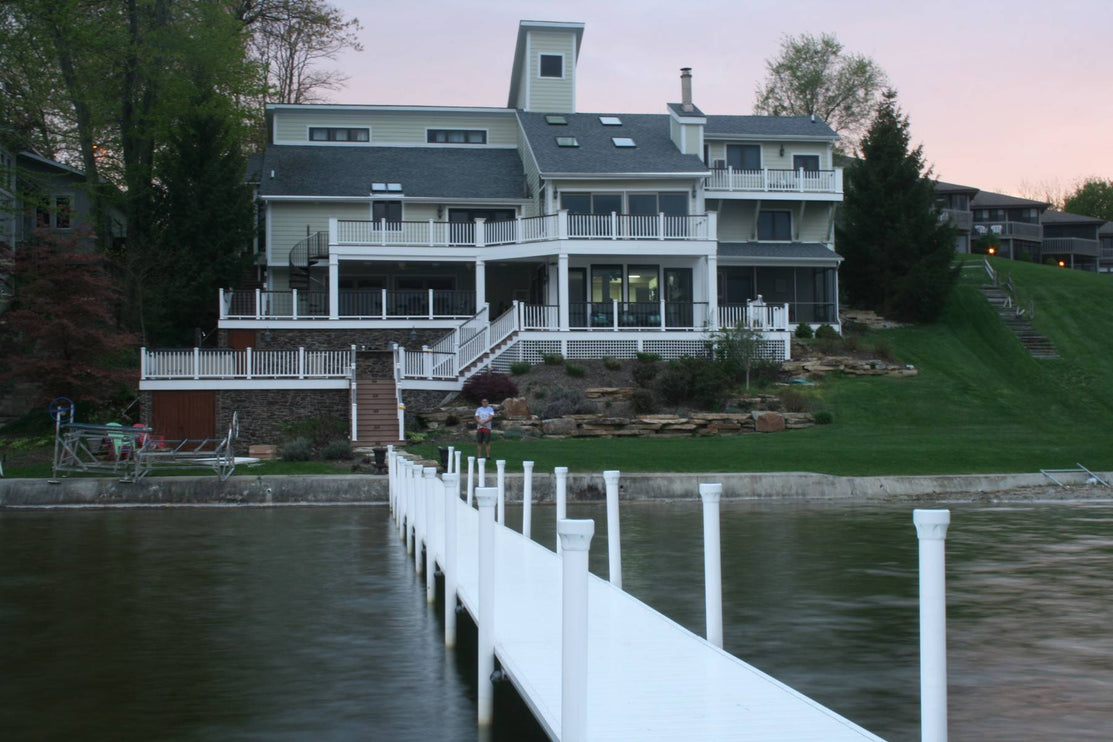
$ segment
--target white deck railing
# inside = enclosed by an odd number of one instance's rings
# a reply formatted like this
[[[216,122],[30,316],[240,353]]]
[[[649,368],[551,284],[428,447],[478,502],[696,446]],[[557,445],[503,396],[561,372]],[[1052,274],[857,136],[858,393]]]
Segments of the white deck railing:
[[[1099,240],[1073,237],[1054,237],[1043,239],[1042,254],[1066,254],[1096,257],[1099,255]]]
[[[649,215],[608,214],[598,215],[573,215],[563,210],[556,214],[491,222],[481,219],[465,223],[429,221],[417,222],[391,222],[330,219],[330,244],[341,246],[441,246],[479,247],[574,239],[651,240],[712,240],[717,233],[715,214],[672,216],[663,214]]]
[[[973,231],[980,236],[987,233],[992,233],[1002,237],[1016,238],[1034,241],[1042,241],[1043,231],[1042,225],[1022,222],[979,222],[973,224]]]
[[[376,289],[353,290],[339,289],[336,319],[457,319],[470,316],[475,311],[475,292],[455,290],[398,290]],[[220,319],[277,319],[281,320],[330,319],[329,292],[292,290],[274,291],[260,289],[234,290],[219,289]]]
[[[713,169],[705,183],[706,191],[781,192],[839,194],[843,193],[843,172],[841,168],[830,170],[781,169],[737,170],[729,167],[721,169]]]
[[[788,331],[790,322],[789,304],[767,304],[759,299],[743,305],[719,305],[719,325],[724,328],[732,328],[740,325],[747,329],[759,331]]]
[[[307,350],[303,347],[286,350],[256,350],[250,347],[245,350],[192,348],[188,349],[154,350],[141,349],[141,380],[168,379],[327,379],[350,378],[355,352],[354,346],[344,350]]]

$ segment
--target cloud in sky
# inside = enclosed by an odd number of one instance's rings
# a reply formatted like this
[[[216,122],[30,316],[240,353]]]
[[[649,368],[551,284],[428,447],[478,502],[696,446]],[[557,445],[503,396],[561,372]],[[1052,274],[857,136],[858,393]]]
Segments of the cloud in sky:
[[[824,0],[698,0],[688,3],[636,0],[538,2],[527,0],[479,0],[464,4],[425,0],[388,4],[333,2],[362,23],[363,52],[346,54],[338,63],[351,77],[347,87],[331,96],[334,102],[409,105],[505,106],[519,20],[583,21],[586,25],[578,69],[577,108],[582,111],[663,112],[665,103],[679,98],[679,67],[694,67],[694,101],[708,114],[750,114],[756,87],[765,75],[765,61],[777,54],[784,35],[834,33],[848,50],[872,57],[888,73],[911,124],[914,141],[924,145],[926,158],[941,179],[1009,193],[1050,184],[1065,188],[1088,176],[1113,178],[1113,63],[1108,32],[1113,26],[1113,4],[1107,0],[1067,0],[1056,5],[1022,0],[942,0],[920,4],[859,0],[835,3]]]

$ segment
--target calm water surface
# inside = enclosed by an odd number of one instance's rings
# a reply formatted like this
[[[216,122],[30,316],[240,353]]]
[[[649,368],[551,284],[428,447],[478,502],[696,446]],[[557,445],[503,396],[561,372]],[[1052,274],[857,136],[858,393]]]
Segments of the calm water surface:
[[[440,618],[426,608],[424,592],[390,526],[386,507],[332,508],[0,511],[0,727],[4,739],[371,740],[477,740],[472,668],[465,657],[444,650]],[[954,505],[947,543],[951,740],[1107,740],[1113,738],[1113,649],[1108,581],[1113,565],[1113,505],[1057,503],[1032,505]],[[889,740],[918,740],[917,548],[910,507],[731,501],[722,508],[725,648]],[[623,586],[696,633],[703,633],[702,517],[695,503],[623,503]],[[591,569],[606,577],[605,507],[571,504],[569,516],[596,518]],[[553,508],[535,508],[534,534],[543,543],[553,546]],[[492,739],[520,739],[529,730],[501,728]],[[509,507],[510,525],[520,522],[520,509]]]

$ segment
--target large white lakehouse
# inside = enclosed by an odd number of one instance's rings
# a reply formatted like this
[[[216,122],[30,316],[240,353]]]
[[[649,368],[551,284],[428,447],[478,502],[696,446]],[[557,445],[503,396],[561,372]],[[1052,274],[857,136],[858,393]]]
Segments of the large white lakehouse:
[[[149,424],[170,437],[204,437],[224,428],[237,409],[248,442],[273,442],[278,424],[302,416],[334,414],[351,420],[351,439],[362,444],[399,439],[404,402],[412,408],[442,400],[474,372],[559,352],[570,359],[655,353],[666,359],[704,353],[709,333],[740,322],[763,333],[769,357],[788,359],[791,334],[798,323],[839,325],[835,212],[843,197],[843,172],[832,163],[837,134],[820,119],[706,114],[693,103],[691,70],[680,70],[680,103],[663,103],[660,115],[576,111],[577,64],[584,28],[581,23],[523,21],[519,28],[506,107],[475,108],[372,105],[270,105],[267,109],[269,144],[249,175],[257,185],[261,216],[257,252],[259,283],[220,291],[219,349],[143,350],[140,387]]]

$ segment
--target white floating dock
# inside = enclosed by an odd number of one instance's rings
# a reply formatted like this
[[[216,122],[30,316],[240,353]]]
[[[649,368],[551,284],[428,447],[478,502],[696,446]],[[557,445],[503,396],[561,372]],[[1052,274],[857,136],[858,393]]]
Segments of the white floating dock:
[[[882,739],[699,637],[608,582],[591,575],[588,585],[588,637],[587,738],[593,740],[758,740],[835,742]],[[561,560],[556,554],[502,525],[495,525],[495,577],[494,650],[499,663],[549,737],[561,740]],[[457,498],[457,585],[459,600],[477,622],[487,619],[478,615],[478,512]],[[432,549],[442,563],[444,516],[431,523]]]

